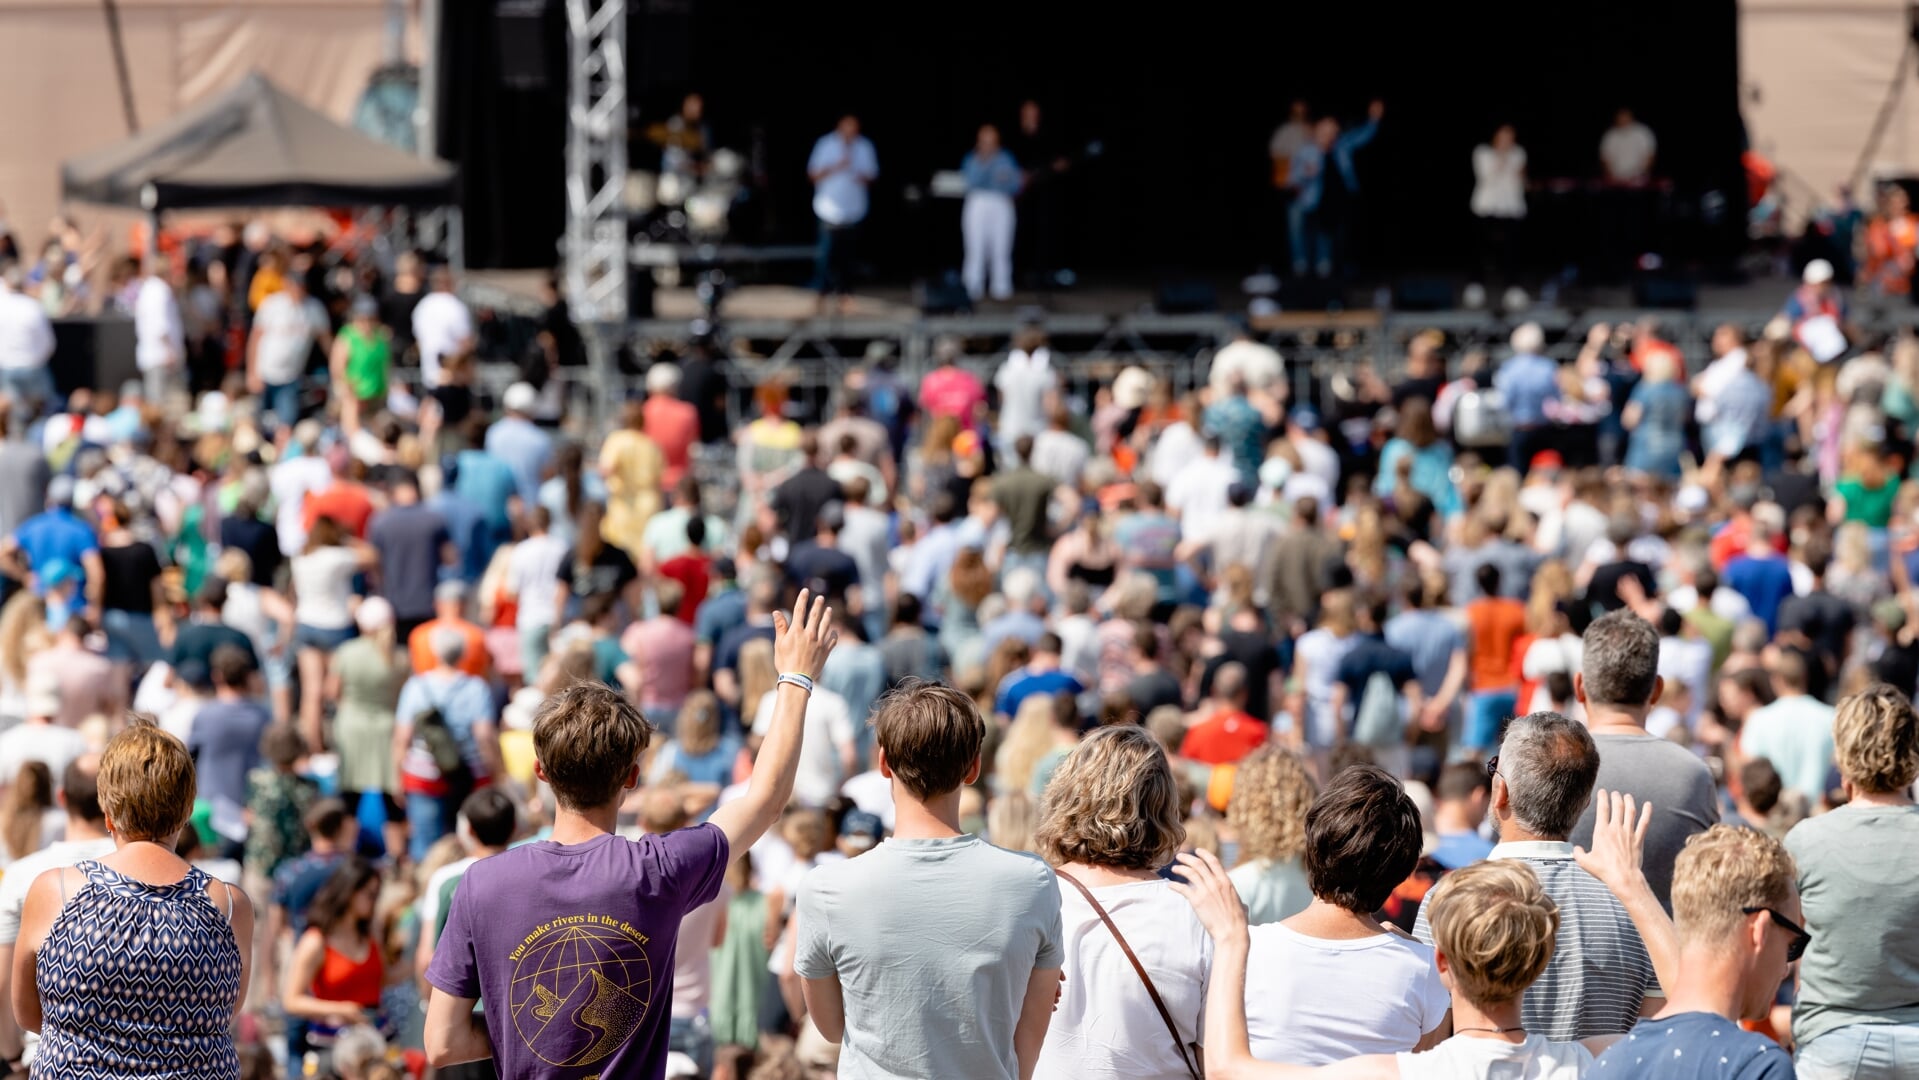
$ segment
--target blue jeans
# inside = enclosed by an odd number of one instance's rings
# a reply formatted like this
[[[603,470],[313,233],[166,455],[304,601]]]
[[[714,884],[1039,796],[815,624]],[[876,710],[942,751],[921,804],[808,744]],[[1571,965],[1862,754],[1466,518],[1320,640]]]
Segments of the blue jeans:
[[[1504,690],[1474,693],[1469,695],[1463,736],[1460,743],[1465,749],[1486,750],[1495,748],[1502,722],[1512,715],[1516,706],[1517,696],[1515,691]]]
[[[300,418],[302,384],[298,379],[293,382],[284,384],[266,384],[264,396],[266,410],[272,413],[281,426],[292,427]]]
[[[821,222],[816,257],[815,290],[823,295],[847,295],[851,289],[858,225],[832,226]]]
[[[0,389],[10,401],[12,417],[17,423],[15,434],[23,433],[26,422],[32,420],[50,404],[57,395],[49,369],[42,366],[23,369],[0,369]]]
[[[450,815],[444,799],[434,796],[410,792],[405,795],[406,817],[409,829],[408,851],[411,858],[416,864],[424,860],[428,851],[434,843],[451,832]]]
[[[103,628],[107,636],[107,654],[110,659],[131,664],[142,669],[162,659],[164,655],[152,614],[109,609],[103,612],[102,619]]]
[[[1333,236],[1316,214],[1317,206],[1307,207],[1296,197],[1287,205],[1287,217],[1293,274],[1302,278],[1310,271],[1322,278],[1330,278],[1333,268]]]
[[[1906,1080],[1919,1075],[1919,1025],[1894,1025],[1861,1023],[1822,1034],[1798,1048],[1795,1069],[1800,1080]]]
[[[693,1059],[699,1069],[699,1074],[702,1078],[710,1076],[713,1068],[714,1042],[709,1019],[705,1012],[689,1018],[672,1017],[670,1022],[668,1050],[684,1054]]]

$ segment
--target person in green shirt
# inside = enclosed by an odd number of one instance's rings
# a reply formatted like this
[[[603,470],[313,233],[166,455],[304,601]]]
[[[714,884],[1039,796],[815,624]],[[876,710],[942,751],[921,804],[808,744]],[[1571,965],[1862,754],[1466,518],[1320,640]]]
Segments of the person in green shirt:
[[[1884,458],[1876,448],[1861,447],[1853,452],[1854,459],[1833,488],[1835,497],[1829,503],[1830,520],[1835,525],[1847,522],[1858,522],[1876,530],[1885,530],[1891,519],[1899,487],[1898,477],[1890,473]]]
[[[355,296],[350,308],[350,319],[335,338],[329,362],[335,393],[343,405],[343,423],[356,425],[360,418],[383,407],[388,391],[388,381],[393,359],[391,330],[380,323],[378,302],[370,295]]]

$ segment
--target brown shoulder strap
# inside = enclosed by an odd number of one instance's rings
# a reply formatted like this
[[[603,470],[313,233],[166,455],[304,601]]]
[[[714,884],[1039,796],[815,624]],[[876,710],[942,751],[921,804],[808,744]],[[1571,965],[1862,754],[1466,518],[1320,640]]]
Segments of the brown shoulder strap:
[[[1056,875],[1076,888],[1089,904],[1111,934],[1145,986],[1150,998],[1171,1036],[1176,1049],[1193,1080],[1201,1080],[1199,1070],[1195,1067],[1177,1026],[1149,974],[1107,912],[1086,886],[1063,869],[1055,869]]]

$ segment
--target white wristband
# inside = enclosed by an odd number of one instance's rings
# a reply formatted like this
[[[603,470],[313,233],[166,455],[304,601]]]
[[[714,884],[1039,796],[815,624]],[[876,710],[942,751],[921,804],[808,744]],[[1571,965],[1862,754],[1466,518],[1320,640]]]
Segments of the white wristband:
[[[798,687],[810,695],[815,688],[814,680],[803,674],[790,672],[779,674],[776,684],[789,684]]]

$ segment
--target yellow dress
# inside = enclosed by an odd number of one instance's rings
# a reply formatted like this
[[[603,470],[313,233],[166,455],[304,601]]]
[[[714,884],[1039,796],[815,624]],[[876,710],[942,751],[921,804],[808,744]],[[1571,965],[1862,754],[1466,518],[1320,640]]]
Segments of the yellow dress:
[[[600,470],[608,492],[608,501],[601,529],[602,537],[637,561],[643,548],[642,538],[647,522],[661,507],[665,459],[656,443],[642,433],[622,428],[608,435],[603,443],[599,459]]]

